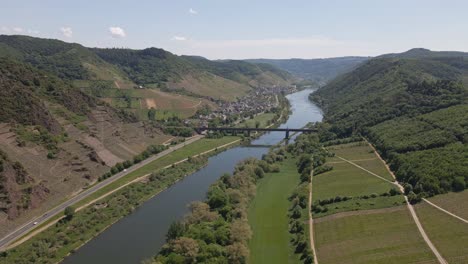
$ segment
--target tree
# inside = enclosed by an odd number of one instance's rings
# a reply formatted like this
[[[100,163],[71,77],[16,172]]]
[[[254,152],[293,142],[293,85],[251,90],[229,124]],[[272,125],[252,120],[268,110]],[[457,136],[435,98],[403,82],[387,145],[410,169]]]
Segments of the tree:
[[[167,241],[169,241],[177,238],[183,235],[186,229],[184,224],[178,221],[176,221],[171,224],[166,236]]]
[[[64,212],[65,216],[65,217],[67,220],[71,220],[73,217],[75,213],[75,209],[73,207],[67,206],[69,207],[66,207]]]
[[[196,240],[189,238],[185,237],[181,237],[172,241],[171,246],[174,252],[179,254],[185,257],[190,260],[188,263],[194,263],[199,251],[199,246]]]
[[[234,220],[231,225],[231,231],[230,229],[231,236],[231,240],[233,243],[238,242],[244,243],[250,239],[252,235],[252,232],[249,225],[246,220]]]
[[[457,177],[453,180],[452,187],[453,185],[453,190],[458,192],[459,191],[463,191],[466,187],[466,183],[464,177]]]
[[[261,121],[256,121],[255,124],[255,128],[259,128],[261,123],[259,122]]]
[[[149,109],[148,114],[148,119],[152,121],[155,121],[156,119],[156,111],[153,107]]]
[[[241,243],[236,242],[231,245],[227,246],[226,248],[228,255],[229,263],[236,264],[242,264],[247,263],[247,260],[249,256],[249,251],[247,247]]]

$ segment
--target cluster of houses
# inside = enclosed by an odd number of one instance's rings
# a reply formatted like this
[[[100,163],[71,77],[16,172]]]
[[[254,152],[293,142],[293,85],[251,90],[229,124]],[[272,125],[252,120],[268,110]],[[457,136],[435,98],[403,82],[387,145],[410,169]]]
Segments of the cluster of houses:
[[[286,87],[276,86],[271,87],[259,87],[252,91],[247,95],[240,98],[236,101],[232,102],[219,102],[218,105],[219,106],[218,110],[212,112],[206,115],[201,114],[197,116],[201,126],[207,126],[210,120],[218,119],[225,121],[230,118],[235,117],[240,117],[243,119],[247,117],[270,111],[272,109],[279,106],[278,96],[288,94],[298,90],[295,86]]]

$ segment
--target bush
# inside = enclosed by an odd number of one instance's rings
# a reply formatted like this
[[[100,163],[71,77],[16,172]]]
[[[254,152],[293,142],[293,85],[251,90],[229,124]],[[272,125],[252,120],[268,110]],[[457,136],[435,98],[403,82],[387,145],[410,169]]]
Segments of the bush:
[[[422,199],[421,195],[418,195],[411,191],[408,195],[408,200],[410,203],[411,204],[416,204],[420,202],[421,202]]]
[[[457,177],[453,180],[452,184],[453,190],[457,192],[462,191],[466,188],[466,184],[465,179],[464,177]]]
[[[324,165],[320,166],[314,169],[314,176],[317,175],[333,170],[333,167],[328,165]]]

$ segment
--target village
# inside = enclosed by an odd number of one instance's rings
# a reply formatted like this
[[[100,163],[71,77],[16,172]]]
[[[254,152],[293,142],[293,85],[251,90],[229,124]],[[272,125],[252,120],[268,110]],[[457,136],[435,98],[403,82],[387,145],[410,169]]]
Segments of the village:
[[[205,127],[209,125],[210,121],[217,120],[224,122],[226,124],[236,124],[244,120],[251,118],[256,115],[272,111],[275,108],[279,106],[279,101],[278,96],[283,96],[297,91],[296,86],[282,87],[284,86],[273,86],[269,87],[259,87],[234,102],[218,102],[219,109],[212,112],[200,114],[195,117],[199,119],[199,126]]]

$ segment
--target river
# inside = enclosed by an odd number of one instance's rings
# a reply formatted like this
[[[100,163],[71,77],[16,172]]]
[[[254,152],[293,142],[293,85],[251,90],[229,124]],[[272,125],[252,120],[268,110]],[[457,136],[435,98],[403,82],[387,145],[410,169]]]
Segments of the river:
[[[67,264],[81,264],[104,263],[123,264],[138,263],[157,254],[165,242],[165,235],[170,225],[174,221],[182,218],[188,211],[187,205],[193,201],[204,200],[208,187],[218,179],[223,173],[231,173],[237,163],[248,157],[254,157],[259,158],[269,150],[268,145],[276,144],[284,139],[284,132],[269,132],[251,142],[251,146],[240,146],[227,150],[209,158],[207,166],[185,178],[146,202],[131,214],[123,218],[61,262]],[[292,112],[288,119],[281,127],[299,128],[310,122],[322,121],[322,112],[318,107],[308,100],[308,95],[314,90],[304,90],[286,96],[290,102]]]

